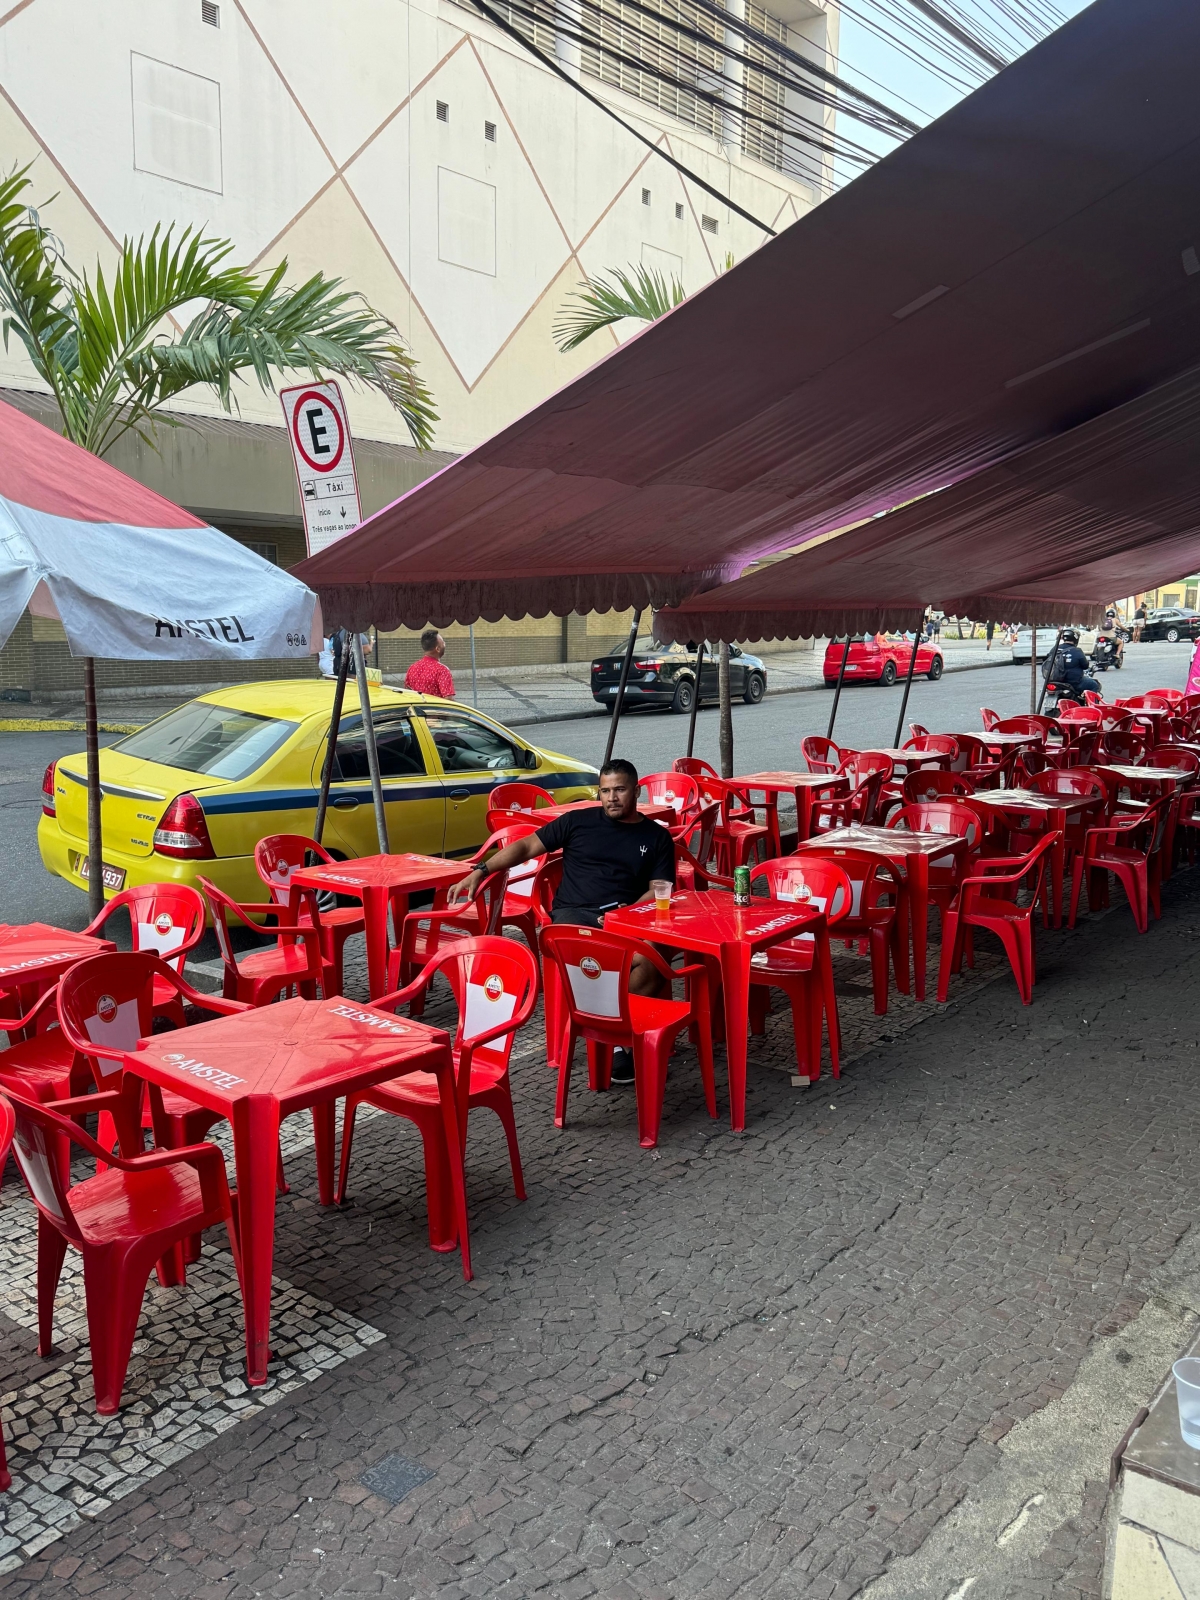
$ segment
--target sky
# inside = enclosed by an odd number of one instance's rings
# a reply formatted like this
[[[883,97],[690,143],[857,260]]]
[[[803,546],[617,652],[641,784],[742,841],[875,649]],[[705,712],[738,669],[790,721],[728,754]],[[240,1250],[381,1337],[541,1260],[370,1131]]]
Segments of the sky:
[[[841,50],[840,71],[851,82],[922,124],[948,110],[966,91],[955,88],[872,33],[858,17],[844,10],[841,22]],[[895,147],[895,142],[846,118],[839,119],[843,134],[883,154]],[[1070,18],[1085,9],[1092,0],[1053,0],[1058,10]],[[846,5],[863,16],[880,16],[871,0],[846,0]],[[993,0],[973,0],[974,10],[995,15],[998,9]]]

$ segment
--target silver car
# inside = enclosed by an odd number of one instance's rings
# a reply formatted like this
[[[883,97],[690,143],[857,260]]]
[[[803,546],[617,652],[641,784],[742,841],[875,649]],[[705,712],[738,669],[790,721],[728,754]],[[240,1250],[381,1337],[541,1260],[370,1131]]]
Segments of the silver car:
[[[1032,630],[1027,626],[1020,626],[1017,631],[1016,638],[1012,646],[1012,660],[1014,664],[1029,664],[1032,647]],[[1037,628],[1037,654],[1039,662],[1045,659],[1057,640],[1058,630],[1057,625],[1045,625]],[[1078,629],[1080,649],[1089,657],[1094,649],[1097,635],[1095,629]]]

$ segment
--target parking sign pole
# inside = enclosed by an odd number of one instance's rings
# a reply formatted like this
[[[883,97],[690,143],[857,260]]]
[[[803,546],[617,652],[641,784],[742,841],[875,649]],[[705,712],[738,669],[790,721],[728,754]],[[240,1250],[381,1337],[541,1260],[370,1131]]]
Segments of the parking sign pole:
[[[318,843],[322,842],[328,806],[329,793],[337,739],[339,733],[345,689],[350,663],[350,637],[346,632],[343,642],[336,678],[328,741],[322,773],[313,837]]]
[[[378,842],[380,853],[386,855],[390,851],[376,739],[372,716],[361,636],[356,629],[352,635],[356,676],[364,731]]]

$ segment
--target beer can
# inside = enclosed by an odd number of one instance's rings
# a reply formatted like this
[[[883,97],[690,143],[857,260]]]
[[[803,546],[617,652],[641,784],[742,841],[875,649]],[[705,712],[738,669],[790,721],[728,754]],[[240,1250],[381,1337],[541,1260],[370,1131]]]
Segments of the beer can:
[[[749,905],[751,901],[750,880],[750,869],[744,865],[735,868],[733,876],[734,884],[734,902],[738,905]]]

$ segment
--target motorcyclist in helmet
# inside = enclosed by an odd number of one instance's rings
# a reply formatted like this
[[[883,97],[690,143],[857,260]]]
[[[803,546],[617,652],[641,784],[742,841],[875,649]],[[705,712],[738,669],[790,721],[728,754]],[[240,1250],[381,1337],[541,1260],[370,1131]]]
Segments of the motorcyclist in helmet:
[[[1048,677],[1050,681],[1065,683],[1078,694],[1085,689],[1100,693],[1100,686],[1096,679],[1087,673],[1088,659],[1079,646],[1079,635],[1076,629],[1065,629],[1061,634]]]

